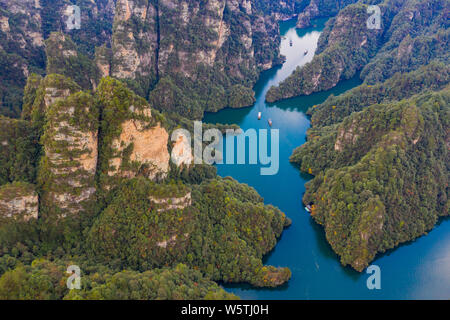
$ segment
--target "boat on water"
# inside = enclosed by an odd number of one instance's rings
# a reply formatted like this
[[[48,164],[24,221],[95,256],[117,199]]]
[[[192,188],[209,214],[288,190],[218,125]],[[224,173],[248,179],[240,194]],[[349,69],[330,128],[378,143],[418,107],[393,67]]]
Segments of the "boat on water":
[[[307,204],[309,205],[305,206],[305,210],[310,213],[312,212],[312,208],[311,205]]]
[[[261,120],[262,114],[260,111],[258,114],[258,120]]]
[[[269,119],[268,122],[269,126],[273,126],[271,125],[273,124],[271,119]]]

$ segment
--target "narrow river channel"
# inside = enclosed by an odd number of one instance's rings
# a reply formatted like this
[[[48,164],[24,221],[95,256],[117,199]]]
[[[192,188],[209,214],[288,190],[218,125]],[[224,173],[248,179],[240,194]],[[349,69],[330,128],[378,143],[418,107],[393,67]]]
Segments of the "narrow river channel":
[[[292,221],[292,226],[285,231],[275,249],[264,260],[265,264],[290,268],[293,276],[287,285],[273,289],[259,289],[244,285],[225,285],[226,290],[234,293],[244,299],[428,299],[433,298],[450,299],[450,220],[446,219],[429,234],[378,257],[373,263],[381,268],[381,290],[369,290],[366,285],[368,275],[340,265],[339,258],[327,243],[322,228],[315,223],[304,209],[301,201],[305,188],[305,184],[311,177],[301,173],[288,161],[293,149],[305,142],[306,132],[311,124],[305,113],[309,107],[322,102],[331,94],[338,95],[360,84],[358,77],[341,83],[332,90],[270,104],[265,102],[265,96],[269,88],[283,80],[297,68],[312,60],[325,20],[317,20],[313,28],[296,30],[294,21],[280,22],[280,29],[283,39],[281,43],[281,52],[287,59],[283,65],[262,73],[254,89],[257,100],[253,107],[241,109],[225,109],[217,113],[205,115],[204,121],[210,123],[236,123],[243,129],[268,129],[268,118],[273,121],[272,129],[279,129],[280,143],[280,164],[278,174],[271,176],[261,176],[259,165],[217,165],[220,176],[231,176],[240,182],[254,187],[264,199],[266,204],[272,204],[280,208]],[[258,120],[259,111],[262,115],[262,119]]]

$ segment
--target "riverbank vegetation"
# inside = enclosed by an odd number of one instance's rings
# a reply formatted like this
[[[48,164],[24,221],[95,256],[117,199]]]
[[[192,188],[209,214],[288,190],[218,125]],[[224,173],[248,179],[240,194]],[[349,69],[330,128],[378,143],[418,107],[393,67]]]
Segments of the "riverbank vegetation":
[[[416,70],[434,59],[449,65],[449,23],[446,15],[450,7],[446,0],[434,1],[402,0],[400,1],[383,1],[377,4],[381,8],[382,22],[380,29],[369,29],[366,22],[369,16],[367,12],[367,4],[363,1],[350,5],[341,10],[337,16],[329,20],[325,29],[320,38],[316,56],[312,61],[296,71],[278,86],[270,89],[265,99],[270,102],[301,95],[307,95],[332,88],[340,81],[352,78],[359,72],[362,80],[369,85],[373,85],[391,78],[396,72],[408,72]]]
[[[294,151],[291,161],[299,165],[302,171],[314,174],[315,178],[307,184],[307,190],[304,197],[304,203],[314,203],[313,219],[324,226],[328,242],[340,256],[343,265],[349,265],[361,272],[374,258],[376,254],[395,247],[404,242],[417,238],[433,228],[440,217],[449,215],[449,168],[448,141],[450,92],[448,87],[436,92],[425,91],[408,99],[386,101],[366,107],[360,112],[353,113],[335,124],[315,127],[308,132],[308,142]],[[356,93],[361,92],[361,88],[351,90]],[[361,107],[367,105],[363,101]]]

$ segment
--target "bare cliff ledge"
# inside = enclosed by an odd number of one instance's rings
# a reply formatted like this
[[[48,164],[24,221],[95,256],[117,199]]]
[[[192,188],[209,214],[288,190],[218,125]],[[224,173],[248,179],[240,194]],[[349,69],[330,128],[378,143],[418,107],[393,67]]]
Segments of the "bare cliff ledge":
[[[62,78],[69,84],[66,88],[58,88],[46,87],[44,96],[46,119],[46,124],[42,141],[45,155],[41,161],[39,176],[40,183],[43,187],[42,198],[44,205],[61,215],[65,216],[69,213],[77,213],[82,210],[84,203],[90,200],[95,192],[94,180],[97,166],[98,126],[98,111],[90,93],[80,91],[70,94],[70,85],[70,80]]]
[[[7,184],[0,186],[0,221],[13,219],[27,221],[31,219],[38,219],[38,196],[34,186],[30,184],[21,182],[17,182],[15,183]]]
[[[268,69],[282,61],[279,55],[279,27],[277,21],[292,18],[304,9],[305,4],[296,0],[271,1],[249,0],[215,0],[199,1],[177,0],[105,0],[79,1],[75,3],[80,7],[82,32],[68,29],[66,11],[69,1],[0,0],[0,54],[6,59],[8,67],[0,70],[0,95],[4,97],[0,111],[4,115],[18,117],[20,108],[23,88],[28,76],[34,72],[42,75],[56,73],[68,76],[85,89],[95,88],[101,76],[112,76],[124,80],[139,95],[149,100],[156,109],[176,112],[190,118],[201,118],[204,111],[216,111],[227,106],[238,107],[251,105],[254,101],[252,87],[258,77],[260,71]],[[69,45],[72,40],[77,50],[64,50],[64,56],[54,50],[63,42]],[[71,40],[53,42],[52,33],[70,35]],[[14,53],[8,52],[7,48],[14,48]],[[82,67],[83,73],[73,70]]]
[[[117,0],[110,53],[104,52],[99,57],[104,63],[106,54],[112,55],[110,67],[102,65],[102,69],[111,71],[111,75],[120,79],[126,79],[141,96],[148,97],[156,109],[173,111],[190,118],[201,118],[204,111],[216,111],[227,106],[235,107],[236,96],[244,96],[236,106],[239,107],[251,105],[254,101],[252,85],[256,80],[260,71],[268,69],[280,62],[278,45],[280,41],[277,18],[293,17],[298,9],[292,1],[282,1],[276,5],[250,0],[210,0],[201,2],[180,0],[137,1],[133,0]]]
[[[102,112],[102,119],[100,149],[101,158],[99,175],[105,187],[111,186],[122,178],[131,178],[138,175],[142,175],[152,180],[160,180],[166,177],[169,171],[169,165],[170,155],[168,149],[169,135],[167,131],[162,125],[162,121],[158,113],[153,114],[148,103],[142,98],[136,95],[119,81],[111,78],[103,78],[96,93]]]

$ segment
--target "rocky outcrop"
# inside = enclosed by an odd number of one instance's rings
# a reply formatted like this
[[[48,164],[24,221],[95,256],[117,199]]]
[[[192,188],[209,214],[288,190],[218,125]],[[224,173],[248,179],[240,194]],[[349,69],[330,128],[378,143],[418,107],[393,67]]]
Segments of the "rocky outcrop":
[[[135,79],[141,76],[146,77],[156,78],[156,58],[158,44],[157,23],[157,10],[154,4],[148,1],[118,0],[116,6],[116,11],[114,21],[112,44],[112,76],[119,78],[128,78]],[[133,25],[132,21],[137,23]]]
[[[103,78],[96,93],[102,110],[103,124],[101,128],[102,136],[100,148],[104,156],[100,165],[103,184],[108,188],[116,183],[117,179],[135,177],[139,174],[154,180],[165,178],[168,174],[170,157],[168,149],[168,132],[162,126],[159,116],[153,116],[149,105],[146,101],[135,94],[119,81],[109,78]]]
[[[0,68],[0,114],[16,117],[20,116],[20,109],[16,107],[21,105],[22,91],[28,76],[33,70],[43,70],[45,66],[44,52],[43,48],[44,42],[41,30],[42,20],[38,2],[31,0],[16,1],[0,0],[0,55],[2,62],[2,68]]]
[[[359,0],[311,0],[308,6],[298,15],[297,24],[297,28],[306,28],[311,26],[311,20],[318,18],[329,17],[336,15],[341,9],[350,4],[357,2]]]
[[[184,0],[137,1],[133,0],[118,0],[116,8],[112,49],[111,75],[121,79],[131,79],[143,97],[150,93],[150,100],[156,109],[174,111],[190,118],[200,118],[205,110],[215,111],[228,105],[227,92],[233,85],[252,83],[256,81],[258,72],[267,69],[280,62],[278,45],[280,40],[276,15],[269,11],[282,11],[284,15],[293,14],[293,3],[276,8],[267,8],[254,1],[246,0],[209,0],[205,2],[191,2]],[[204,88],[195,84],[199,82],[205,83]],[[262,14],[261,9],[269,12]]]
[[[94,182],[97,164],[98,147],[98,111],[91,95],[82,91],[66,96],[70,89],[59,88],[62,92],[60,97],[55,96],[56,91],[52,91],[53,102],[46,107],[47,123],[42,140],[45,153],[39,173],[39,179],[43,187],[42,199],[44,207],[47,206],[47,210],[55,213],[63,217],[69,214],[76,214],[83,210],[86,203],[91,199],[96,190]]]
[[[334,150],[337,151],[342,151],[345,147],[346,145],[350,145],[354,144],[357,140],[359,135],[358,134],[358,133],[360,129],[357,125],[356,121],[353,121],[352,125],[348,127],[344,127],[344,126],[338,131],[337,138],[334,146]]]
[[[447,28],[442,29],[450,9],[450,4],[444,0],[436,0],[433,4],[411,0],[403,1],[384,2],[379,4],[382,18],[380,28],[367,28],[367,21],[370,16],[367,5],[361,1],[344,7],[335,18],[330,19],[319,39],[318,47],[314,59],[303,67],[296,71],[277,87],[272,87],[267,94],[267,101],[271,102],[300,95],[308,95],[315,92],[331,89],[340,81],[349,79],[355,76],[360,70],[360,78],[372,85],[378,82],[382,82],[391,77],[397,72],[409,72],[417,69],[433,60],[437,60],[447,64],[450,60],[449,52],[450,34]],[[313,1],[319,6],[319,1]]]
[[[100,78],[107,77],[111,75],[111,69],[112,51],[111,49],[106,47],[107,46],[101,46],[103,47],[98,47],[96,48],[95,57],[95,63],[97,67],[98,71],[99,69]]]
[[[312,0],[310,4],[308,6],[303,12],[298,15],[298,18],[296,27],[299,28],[303,28],[310,27],[311,25],[311,19],[313,19],[319,16],[319,10],[317,4],[315,0]]]
[[[26,183],[17,183],[7,184],[0,187],[0,220],[9,220],[14,219],[20,221],[28,221],[31,219],[37,219],[38,217],[39,206],[38,195],[33,185]]]
[[[191,145],[191,141],[188,140],[188,137],[180,132],[174,132],[172,135],[172,141],[174,141],[171,154],[171,159],[174,164],[178,167],[190,167],[193,163],[193,158]]]
[[[100,76],[100,72],[93,60],[81,53],[77,45],[73,41],[70,36],[57,32],[53,32],[45,42],[45,49],[47,57],[47,74],[60,74],[72,79],[84,89],[95,89],[98,83]]]
[[[12,1],[4,0],[0,0],[0,5],[6,10],[2,10],[0,14],[0,30],[4,32],[11,40],[19,43],[21,47],[29,46],[42,47],[44,43],[41,31],[42,20],[39,1],[33,0]],[[22,16],[19,32],[12,34],[12,30],[9,24],[9,19],[19,17],[17,16]]]
[[[338,16],[332,20],[319,39],[319,44],[318,51],[311,62],[298,69],[277,87],[272,87],[269,91],[266,97],[267,101],[271,102],[300,95],[308,95],[314,92],[322,91],[330,89],[336,86],[339,81],[351,78],[369,62],[379,48],[382,30],[376,30],[368,29],[366,25],[367,15],[366,10],[366,6],[358,3],[353,5],[349,5],[339,12]]]
[[[35,91],[26,96],[28,100],[27,107],[24,111],[23,118],[28,118],[38,127],[43,128],[45,121],[45,115],[51,105],[55,103],[59,100],[67,98],[68,96],[81,90],[81,88],[75,83],[69,79],[61,75],[55,74],[50,74],[43,79],[39,77],[33,77],[32,81],[35,82],[32,87],[38,87]]]
[[[139,163],[139,166],[145,166],[146,175],[151,179],[164,178],[167,174],[169,170],[169,160],[170,158],[168,150],[168,132],[158,124],[154,127],[145,129],[146,122],[139,120],[128,120],[121,124],[121,136],[113,141],[113,147],[116,151],[118,155],[122,154],[128,148],[132,149],[128,160],[134,163]],[[125,170],[120,173],[124,159],[120,157],[110,158],[110,166],[112,169],[107,173],[111,176],[119,174],[124,176],[131,177],[135,176],[135,172]],[[149,110],[147,115],[151,117]]]
[[[172,210],[181,210],[189,206],[191,206],[192,202],[191,196],[191,192],[189,192],[184,196],[180,197],[160,198],[153,196],[150,197],[150,199],[153,203],[157,205],[158,207],[157,211],[162,212]]]

